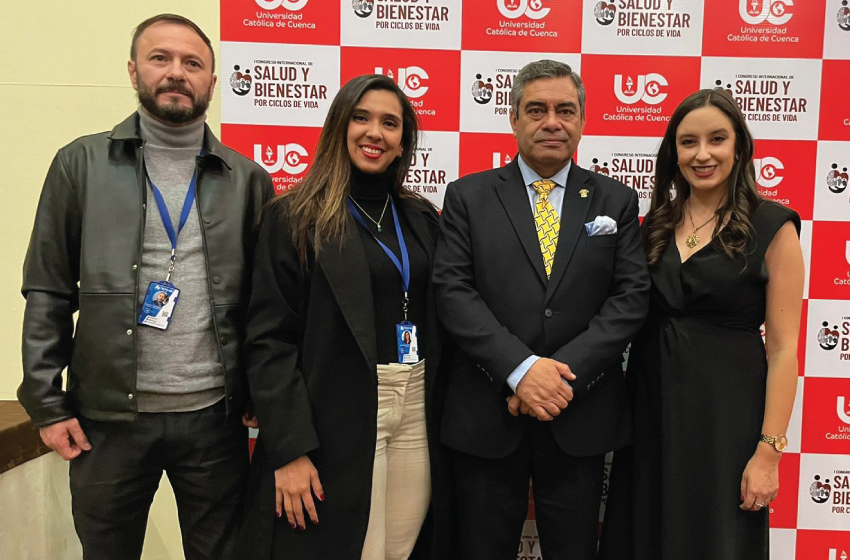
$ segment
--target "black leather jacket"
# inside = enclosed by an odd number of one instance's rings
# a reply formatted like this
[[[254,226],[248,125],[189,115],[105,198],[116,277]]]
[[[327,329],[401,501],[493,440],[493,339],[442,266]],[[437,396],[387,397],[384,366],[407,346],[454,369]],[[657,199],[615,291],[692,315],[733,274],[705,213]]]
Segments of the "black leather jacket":
[[[139,268],[143,246],[147,193],[142,167],[144,143],[140,136],[137,112],[108,132],[79,138],[58,152],[47,173],[24,266],[22,292],[26,300],[23,330],[23,380],[17,396],[38,427],[80,415],[97,420],[119,421],[134,420],[138,412],[136,401],[136,331],[140,295]],[[214,327],[224,369],[227,408],[231,417],[241,416],[249,395],[239,353],[244,335],[243,317],[248,300],[254,238],[261,208],[274,192],[270,177],[260,166],[221,144],[207,127],[204,136],[205,155],[198,158],[197,203],[208,276],[208,289]],[[62,371],[68,366],[67,392],[62,386]],[[72,315],[79,310],[75,331]]]

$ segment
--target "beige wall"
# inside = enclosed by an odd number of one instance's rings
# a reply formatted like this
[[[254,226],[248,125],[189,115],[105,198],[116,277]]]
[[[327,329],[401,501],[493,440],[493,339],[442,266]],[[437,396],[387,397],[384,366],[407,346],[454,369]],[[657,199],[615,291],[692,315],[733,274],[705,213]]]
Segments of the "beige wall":
[[[151,15],[175,10],[196,22],[210,36],[217,51],[219,40],[219,0],[184,0],[177,2],[162,0],[67,0],[59,2],[34,2],[27,0],[1,0],[0,5],[0,174],[5,203],[0,208],[0,300],[4,302],[0,320],[0,399],[13,399],[21,377],[20,332],[24,303],[20,295],[21,269],[42,181],[56,150],[79,136],[109,129],[137,108],[134,93],[130,86],[126,69],[130,38],[134,26]],[[148,533],[144,559],[181,559],[179,534],[170,490],[165,480],[157,497]],[[215,132],[219,131],[220,111],[217,96],[210,110],[209,122]]]

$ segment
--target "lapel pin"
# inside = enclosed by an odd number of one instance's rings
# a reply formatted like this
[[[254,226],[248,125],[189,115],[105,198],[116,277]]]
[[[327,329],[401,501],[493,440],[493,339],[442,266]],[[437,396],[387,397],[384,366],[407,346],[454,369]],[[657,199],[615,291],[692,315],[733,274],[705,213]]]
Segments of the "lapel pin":
[[[589,194],[589,190],[587,189],[581,189],[579,192],[581,198],[587,198]]]

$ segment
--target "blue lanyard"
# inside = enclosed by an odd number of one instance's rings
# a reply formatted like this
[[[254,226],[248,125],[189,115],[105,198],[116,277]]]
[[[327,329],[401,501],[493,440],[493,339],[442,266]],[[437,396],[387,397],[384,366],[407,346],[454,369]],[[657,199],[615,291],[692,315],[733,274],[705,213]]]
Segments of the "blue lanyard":
[[[196,194],[197,170],[196,168],[191,180],[184,200],[177,231],[175,232],[167,205],[160,191],[156,186],[148,174],[148,181],[152,188],[152,192],[160,214],[162,222],[171,243],[171,252],[170,263],[166,282],[168,282],[173,272],[176,258],[176,252],[178,237],[188,219]],[[200,154],[202,158],[206,149],[202,149]]]
[[[396,208],[391,197],[390,200],[393,218],[399,244],[401,255],[401,262],[385,244],[372,234],[371,235],[391,260],[401,275],[404,293],[403,304],[405,319],[407,321],[407,313],[409,300],[408,296],[410,277],[410,271],[409,256],[398,218]],[[371,233],[363,218],[349,198],[347,204],[350,211],[356,221]]]

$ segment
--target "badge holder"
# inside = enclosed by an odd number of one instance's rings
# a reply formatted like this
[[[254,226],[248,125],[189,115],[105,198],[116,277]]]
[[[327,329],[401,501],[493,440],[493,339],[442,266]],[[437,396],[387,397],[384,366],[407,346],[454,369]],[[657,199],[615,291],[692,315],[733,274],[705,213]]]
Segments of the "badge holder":
[[[169,326],[181,292],[170,280],[175,268],[177,243],[178,237],[188,219],[191,208],[194,202],[197,171],[192,178],[184,202],[177,231],[175,233],[167,206],[161,193],[154,183],[148,178],[163,224],[172,246],[168,271],[165,281],[151,282],[145,295],[138,320],[138,324],[164,330]],[[202,149],[201,156],[205,155]]]
[[[402,231],[394,202],[390,199],[393,218],[401,255],[401,262],[386,245],[376,237],[372,235],[375,240],[391,260],[401,275],[404,293],[403,306],[404,320],[396,326],[396,333],[399,364],[411,364],[419,362],[418,338],[416,325],[408,321],[408,309],[409,301],[408,294],[410,278],[410,270],[409,255]],[[369,231],[367,224],[349,199],[347,205],[352,215],[359,224]]]
[[[169,325],[181,291],[167,280],[162,282],[152,282],[149,286],[144,300],[139,318],[139,324],[156,328],[163,330],[167,329]]]
[[[405,292],[403,301],[404,321],[396,325],[396,329],[399,364],[414,364],[420,361],[419,357],[417,329],[416,325],[407,320],[408,303],[409,303],[407,292]]]

